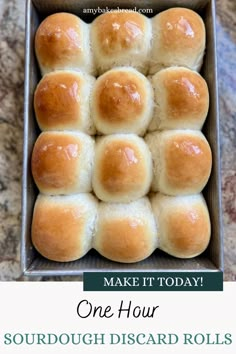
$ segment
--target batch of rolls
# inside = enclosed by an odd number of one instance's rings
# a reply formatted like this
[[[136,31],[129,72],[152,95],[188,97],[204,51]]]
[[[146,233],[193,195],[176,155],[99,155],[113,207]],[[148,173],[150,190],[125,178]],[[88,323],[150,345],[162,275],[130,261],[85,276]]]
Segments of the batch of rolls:
[[[53,261],[66,262],[80,259],[92,248],[111,261],[126,263],[138,262],[147,258],[158,248],[170,255],[179,258],[192,258],[204,252],[210,241],[211,227],[208,209],[202,193],[210,176],[212,164],[211,148],[201,130],[208,114],[209,96],[207,84],[199,72],[203,62],[206,38],[204,24],[200,16],[192,10],[181,8],[171,8],[156,15],[151,19],[137,12],[125,11],[108,12],[99,16],[90,24],[83,22],[78,16],[67,13],[57,13],[49,16],[40,23],[35,36],[35,51],[42,77],[35,90],[34,101],[35,114],[41,133],[36,140],[32,153],[32,174],[39,191],[34,209],[32,223],[32,243],[41,255]]]

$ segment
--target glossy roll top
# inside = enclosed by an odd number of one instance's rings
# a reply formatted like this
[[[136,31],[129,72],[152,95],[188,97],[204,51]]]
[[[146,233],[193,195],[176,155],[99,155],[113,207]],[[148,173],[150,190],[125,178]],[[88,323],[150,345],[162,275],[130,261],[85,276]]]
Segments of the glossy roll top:
[[[152,161],[150,152],[147,146],[141,138],[133,134],[116,134],[100,138],[96,144],[95,159],[95,164],[93,176],[93,189],[98,198],[107,202],[129,202],[139,198],[148,193],[152,178]]]
[[[159,230],[159,248],[169,254],[178,258],[192,258],[197,256],[204,252],[209,243],[211,234],[211,228],[209,214],[205,200],[201,194],[188,196],[182,196],[174,197],[157,194],[151,197],[151,201],[152,207]]]
[[[31,232],[33,245],[39,253],[47,259],[59,262],[64,262],[73,261],[82,257],[92,248],[92,239],[94,235],[97,216],[97,201],[92,195],[84,193],[70,196],[47,196],[39,195],[36,201],[34,209]]]
[[[155,132],[147,135],[145,139],[152,153],[154,166],[154,176],[152,184],[152,190],[161,192],[168,195],[182,195],[193,194],[201,192],[205,186],[209,178],[212,165],[212,156],[210,146],[202,132],[190,130],[174,130],[172,131]]]
[[[31,163],[31,168],[34,180],[38,188],[41,193],[54,195],[59,194],[66,194],[90,192],[91,188],[92,171],[94,160],[94,142],[92,138],[85,134],[80,132],[45,132],[40,134],[34,146]]]
[[[89,73],[94,73],[93,59],[90,47],[90,42],[89,25],[84,22],[78,17],[69,13],[56,13],[49,16],[41,22],[37,30],[35,38],[35,50],[42,75],[51,71],[70,69],[82,71]]]
[[[89,134],[94,134],[95,131],[91,117],[90,110],[91,91],[96,79],[86,74],[72,71],[56,71],[45,75],[38,84],[34,96],[34,107],[37,121],[40,129],[44,131],[55,130],[73,130],[82,131]]]
[[[125,67],[110,70],[98,78],[94,87],[92,102],[92,109],[94,122],[98,131],[103,134],[124,133],[135,133],[142,136],[146,131],[148,125],[151,119],[153,110],[153,91],[150,83],[146,77],[132,68]]]
[[[99,74],[101,74],[110,69],[117,66],[131,66],[146,74],[148,67],[148,57],[150,50],[152,33],[150,20],[143,15],[136,12],[118,12],[114,11],[105,13],[99,16],[92,22],[91,31],[92,45],[95,57],[95,61]]]
[[[127,204],[105,203],[100,203],[99,208],[98,224],[96,233],[94,239],[93,246],[100,254],[109,259],[117,262],[126,263],[132,263],[140,261],[150,256],[157,246],[158,244],[158,238],[156,224],[151,209],[150,204],[147,198],[142,198],[138,200]]]
[[[196,72],[183,67],[172,67],[160,71],[153,76],[152,83],[154,90],[154,97],[155,107],[154,116],[149,128],[152,131],[156,130],[175,129],[192,129],[201,130],[207,116],[209,105],[209,96],[208,87],[206,82],[201,75]]]
[[[154,74],[161,69],[170,66],[184,66],[190,68],[190,69],[199,71],[202,64],[205,48],[206,36],[204,23],[201,17],[195,12],[186,8],[171,8],[160,13],[153,17],[152,21],[153,29],[153,42],[151,60],[150,73]]]

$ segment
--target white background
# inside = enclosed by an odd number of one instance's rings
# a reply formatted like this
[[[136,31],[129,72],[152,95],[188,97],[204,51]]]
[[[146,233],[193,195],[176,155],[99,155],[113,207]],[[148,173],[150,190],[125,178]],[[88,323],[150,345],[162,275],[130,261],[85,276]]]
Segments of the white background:
[[[236,353],[236,283],[224,283],[224,292],[83,292],[82,283],[76,282],[30,282],[8,283],[0,283],[0,353],[8,353],[12,354],[23,353],[97,353],[136,353],[196,353],[222,353]],[[180,338],[180,342],[175,345],[81,345],[74,346],[70,345],[40,345],[34,346],[16,345],[4,346],[3,341],[3,334],[8,333],[53,333],[57,334],[64,333],[107,333],[107,338],[109,333],[153,333],[176,333]],[[213,340],[215,333],[220,333],[223,339],[224,333],[231,333],[233,341],[232,345],[182,345],[181,340],[183,333],[211,333]],[[118,320],[116,315],[121,300],[128,304],[131,299],[133,306],[160,306],[155,317],[146,319],[142,318],[135,319],[122,317]],[[115,313],[114,317],[109,319],[103,318],[93,318],[81,319],[77,314],[77,305],[82,299],[86,299],[96,306],[101,305],[105,307],[110,304]]]

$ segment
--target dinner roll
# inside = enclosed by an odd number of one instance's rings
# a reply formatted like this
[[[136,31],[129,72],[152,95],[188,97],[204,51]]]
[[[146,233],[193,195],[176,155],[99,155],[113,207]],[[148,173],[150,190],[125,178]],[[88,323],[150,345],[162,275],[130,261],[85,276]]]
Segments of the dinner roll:
[[[114,261],[124,263],[131,263],[140,261],[150,256],[157,246],[158,242],[157,230],[154,218],[148,198],[142,198],[129,204],[103,203],[103,202],[99,204],[98,224],[93,243],[93,247],[103,256]]]
[[[152,179],[152,163],[151,154],[143,139],[133,134],[116,134],[100,138],[96,143],[95,154],[95,163],[93,177],[93,189],[97,197],[103,201],[110,202],[129,202],[144,196],[149,190]]]
[[[36,201],[33,214],[31,234],[32,234],[32,243],[38,252],[47,259],[59,262],[64,262],[73,261],[82,257],[91,249],[97,217],[97,201],[92,195],[86,193],[68,196],[49,196],[39,195]]]
[[[92,54],[90,46],[90,27],[78,17],[69,13],[56,13],[49,16],[41,22],[36,32],[35,41],[35,52],[42,75],[51,71],[70,69],[82,71],[92,74],[95,72]]]
[[[193,129],[200,130],[204,123],[208,112],[209,104],[209,94],[207,85],[205,80],[196,72],[183,67],[171,67],[160,71],[153,76],[152,83],[154,90],[154,100],[155,104],[154,115],[151,123],[149,129],[151,131],[167,129]]]
[[[95,59],[95,61],[99,74],[101,74],[110,69],[117,66],[132,66],[143,73],[147,73],[148,67],[149,54],[151,47],[152,30],[151,25],[151,20],[145,16],[137,12],[131,11],[127,12],[114,11],[103,14],[99,16],[92,22],[91,29],[91,38]]]
[[[94,134],[95,131],[90,114],[90,98],[92,86],[94,85],[95,79],[93,77],[83,73],[70,71],[56,71],[45,75],[39,83],[35,91],[34,100],[34,106],[36,118],[40,129],[44,131],[57,130],[78,130],[90,134]]]
[[[159,248],[169,254],[179,258],[191,258],[200,255],[207,248],[210,239],[211,229],[209,214],[207,206],[203,197],[201,194],[186,196],[180,196],[176,197],[170,196],[166,196],[161,194],[157,194],[151,197],[151,201],[152,207],[159,230]]]
[[[37,139],[33,149],[31,165],[33,177],[36,184],[41,193],[54,195],[61,194],[67,194],[87,192],[91,191],[91,183],[94,155],[94,140],[89,136],[80,132],[43,132]]]
[[[210,175],[212,163],[212,156],[210,147],[205,137],[200,131],[188,130],[168,130],[161,132],[148,133],[145,139],[152,153],[154,170],[154,176],[152,184],[152,190],[161,192],[168,195],[183,195],[199,193],[205,187]]]
[[[152,87],[148,79],[142,74],[130,67],[124,67],[110,70],[98,78],[95,84],[92,99],[92,113],[95,125],[98,131],[103,134],[122,133],[134,133],[142,136],[146,131],[152,117],[153,109],[153,92]]]
[[[161,69],[170,66],[185,66],[191,69],[199,71],[202,65],[205,47],[206,38],[204,22],[198,14],[190,9],[182,8],[171,8],[154,16],[152,20],[153,32],[153,42],[151,54],[150,74],[154,74]]]

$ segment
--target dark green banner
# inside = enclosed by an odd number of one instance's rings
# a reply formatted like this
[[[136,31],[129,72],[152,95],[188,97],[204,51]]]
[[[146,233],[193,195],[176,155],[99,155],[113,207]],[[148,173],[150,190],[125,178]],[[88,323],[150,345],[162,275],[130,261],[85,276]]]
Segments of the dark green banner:
[[[84,274],[83,281],[84,291],[223,291],[223,272],[216,271],[214,272],[85,272]]]

